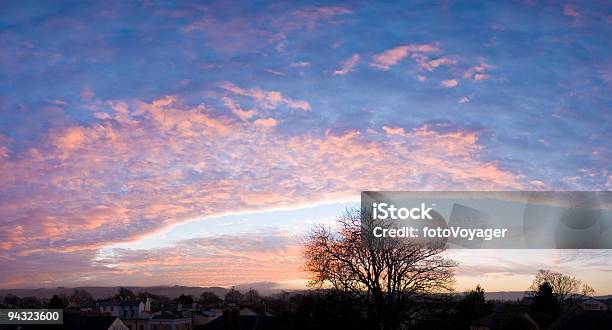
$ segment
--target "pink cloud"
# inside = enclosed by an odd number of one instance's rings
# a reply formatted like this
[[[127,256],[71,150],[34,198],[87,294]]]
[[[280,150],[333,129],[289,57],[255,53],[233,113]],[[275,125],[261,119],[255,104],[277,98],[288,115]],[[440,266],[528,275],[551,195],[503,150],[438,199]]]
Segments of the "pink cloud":
[[[450,80],[445,80],[441,81],[440,86],[446,88],[453,88],[459,85],[458,81],[455,79],[448,79]]]
[[[268,118],[264,119],[258,119],[254,121],[254,123],[255,125],[260,127],[269,128],[273,127],[277,125],[277,121],[275,119],[271,118]]]
[[[490,78],[490,75],[487,74],[477,73],[475,75],[474,73],[473,79],[476,81],[480,81],[485,80]]]
[[[401,127],[397,127],[383,126],[383,130],[389,135],[405,135],[405,131],[404,128]]]
[[[270,26],[274,27],[277,31],[267,39],[269,43],[277,43],[277,51],[283,51],[285,41],[291,33],[295,33],[307,31],[311,31],[323,25],[322,23],[329,25],[338,23],[342,16],[353,14],[352,10],[345,6],[308,6],[276,17],[270,18],[271,23]]]
[[[361,190],[391,190],[430,187],[441,189],[517,189],[528,184],[526,178],[502,168],[499,164],[480,159],[484,149],[476,132],[433,125],[422,125],[410,130],[388,124],[380,130],[367,129],[336,134],[329,131],[325,134],[307,133],[287,137],[269,128],[278,122],[273,118],[258,118],[254,124],[233,116],[214,116],[207,105],[186,106],[179,98],[168,96],[151,102],[117,101],[103,103],[101,111],[110,116],[90,125],[77,125],[51,129],[37,146],[11,154],[0,161],[0,172],[11,174],[0,176],[0,191],[5,198],[0,201],[0,258],[11,258],[15,271],[32,264],[43,269],[58,269],[43,262],[44,257],[55,261],[74,258],[65,268],[76,274],[97,273],[91,267],[93,255],[101,248],[115,243],[137,240],[179,223],[198,217],[234,212],[308,204],[325,200],[345,200]],[[286,98],[283,94],[225,84],[225,88],[229,93],[277,104]],[[183,271],[195,281],[198,272],[167,259],[166,276]],[[64,278],[63,273],[45,273],[47,282]],[[118,276],[115,270],[103,268],[98,276]],[[44,275],[29,271],[27,280],[40,281]],[[219,265],[219,273],[211,272],[211,277],[221,281],[223,267]],[[244,266],[244,278],[255,269]]]
[[[252,117],[256,115],[257,111],[253,109],[249,110],[245,110],[241,109],[239,105],[230,98],[228,97],[223,97],[222,100],[228,109],[238,117],[242,120],[246,121],[247,120]]]
[[[67,130],[61,135],[56,138],[56,144],[58,148],[68,150],[73,149],[79,146],[83,141],[86,138],[82,130],[78,128],[71,128]]]
[[[311,111],[311,106],[306,100],[297,100],[286,97],[280,92],[276,91],[266,91],[258,88],[248,89],[243,89],[229,82],[223,82],[219,86],[232,94],[249,97],[261,103],[266,109],[276,109],[281,104],[283,104],[294,110]]]
[[[344,75],[354,71],[354,68],[359,61],[360,57],[359,54],[353,54],[352,56],[343,62],[341,68],[333,72],[333,75]]]
[[[305,6],[300,9],[287,12],[272,11],[256,17],[251,13],[246,13],[242,15],[232,15],[222,18],[212,14],[206,10],[193,10],[190,15],[185,17],[190,21],[181,29],[182,33],[195,38],[202,37],[210,47],[223,54],[231,54],[244,51],[248,52],[266,47],[272,43],[276,44],[276,49],[282,52],[286,39],[293,33],[302,33],[314,30],[325,25],[338,23],[338,17],[352,14],[352,10],[344,6]],[[266,28],[261,27],[260,20],[267,20]]]
[[[468,68],[464,74],[464,78],[479,81],[485,80],[490,78],[490,74],[486,73],[495,67],[493,67],[493,66],[482,61],[481,60],[480,64]]]
[[[432,60],[427,57],[423,55],[413,55],[413,57],[419,66],[420,69],[428,71],[432,71],[441,66],[446,65],[454,65],[456,62],[456,60],[446,57],[442,57]]]
[[[10,154],[10,151],[8,147],[10,140],[9,138],[1,134],[0,135],[0,161],[4,158],[8,158]]]
[[[301,270],[303,263],[300,254],[299,238],[292,234],[279,232],[274,232],[270,234],[252,233],[236,236],[218,236],[197,238],[177,242],[171,246],[162,248],[143,250],[113,249],[113,255],[107,258],[96,260],[99,266],[113,265],[114,268],[123,271],[130,270],[132,274],[123,277],[139,278],[140,274],[147,272],[157,274],[150,284],[161,284],[175,281],[179,277],[182,283],[188,285],[201,285],[201,283],[217,283],[217,285],[228,286],[243,283],[266,281],[281,282],[305,277]]]
[[[396,47],[388,50],[380,54],[374,56],[373,61],[371,64],[372,67],[382,70],[389,70],[391,66],[396,64],[410,54],[415,53],[433,53],[441,51],[437,45],[427,44],[413,44],[411,45],[405,45]]]

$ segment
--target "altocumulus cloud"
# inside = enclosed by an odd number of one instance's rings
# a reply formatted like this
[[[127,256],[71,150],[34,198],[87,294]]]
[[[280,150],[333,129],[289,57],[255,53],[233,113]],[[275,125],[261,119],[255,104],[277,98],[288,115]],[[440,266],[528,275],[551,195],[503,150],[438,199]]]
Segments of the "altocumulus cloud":
[[[0,226],[2,259],[15,265],[12,273],[2,273],[2,284],[36,282],[44,274],[26,275],[18,279],[15,272],[44,260],[65,259],[65,255],[74,255],[72,265],[83,273],[91,264],[96,251],[111,244],[139,239],[175,224],[194,218],[233,212],[299,205],[325,200],[341,200],[354,197],[362,190],[392,189],[508,189],[529,186],[528,177],[504,169],[496,162],[483,160],[484,145],[479,144],[478,132],[436,124],[423,124],[411,129],[396,127],[374,127],[337,133],[280,134],[277,130],[277,120],[271,117],[255,123],[243,120],[250,118],[234,111],[216,115],[208,104],[188,106],[174,95],[152,101],[120,100],[98,103],[92,106],[95,112],[108,114],[90,124],[56,127],[48,130],[38,144],[4,156],[0,161],[0,171],[11,174],[0,177],[0,217],[4,219]],[[278,92],[271,93],[257,88],[241,88],[225,82],[222,86],[230,95],[251,98],[260,103],[256,112],[283,105],[303,113],[305,101],[298,102]],[[62,279],[62,275],[49,271],[44,275],[46,284]],[[118,273],[120,268],[108,268]]]

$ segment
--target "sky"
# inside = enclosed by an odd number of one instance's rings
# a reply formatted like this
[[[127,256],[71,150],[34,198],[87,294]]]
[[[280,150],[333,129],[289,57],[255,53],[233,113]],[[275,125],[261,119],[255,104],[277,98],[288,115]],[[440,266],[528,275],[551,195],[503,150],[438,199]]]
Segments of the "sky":
[[[607,1],[505,1],[437,1],[390,2],[364,1],[314,3],[302,1],[273,2],[67,1],[0,1],[0,288],[99,285],[173,285],[226,286],[255,283],[280,288],[303,288],[306,276],[300,251],[304,237],[314,223],[331,223],[349,207],[356,206],[362,190],[610,190],[612,150],[612,4]],[[525,290],[540,267],[566,272],[591,284],[599,294],[612,294],[612,253],[608,251],[500,251],[449,251],[449,256],[459,261],[456,289],[461,290],[481,284],[489,291]]]

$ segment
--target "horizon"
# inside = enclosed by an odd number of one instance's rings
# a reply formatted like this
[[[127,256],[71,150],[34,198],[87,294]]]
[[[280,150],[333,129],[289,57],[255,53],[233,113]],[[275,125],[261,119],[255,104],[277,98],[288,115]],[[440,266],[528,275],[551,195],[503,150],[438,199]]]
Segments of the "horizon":
[[[3,2],[0,14],[0,170],[0,263],[0,289],[108,286],[113,283],[148,287],[168,283],[181,286],[228,287],[251,283],[271,283],[279,288],[305,288],[308,275],[304,270],[303,239],[315,224],[332,225],[348,208],[358,207],[361,190],[504,190],[511,191],[544,190],[609,191],[612,187],[612,69],[612,5],[606,1],[581,2],[497,1],[479,4],[468,1],[414,2],[393,8],[373,1],[314,4],[307,2],[182,2]],[[488,293],[526,291],[540,268],[566,273],[594,287],[597,296],[612,295],[612,251],[608,250],[447,250],[444,255],[457,262],[455,292],[470,290],[480,283]]]
[[[15,294],[10,290],[31,291],[38,291],[39,295],[41,290],[51,291],[46,293],[49,297],[53,294],[54,290],[68,290],[71,292],[78,289],[87,291],[87,289],[112,289],[125,288],[131,290],[136,294],[147,292],[154,294],[146,289],[170,289],[177,288],[177,292],[166,295],[171,298],[180,296],[181,294],[192,295],[185,291],[180,291],[180,289],[200,289],[204,292],[209,292],[214,293],[214,289],[221,289],[227,291],[234,289],[240,292],[245,292],[251,290],[256,290],[262,296],[273,296],[285,293],[298,293],[318,292],[332,289],[328,288],[316,289],[318,288],[291,289],[258,287],[258,283],[247,283],[228,287],[210,286],[194,286],[172,285],[138,286],[89,286],[67,287],[52,287],[30,288],[0,288],[0,291],[7,291],[6,294]],[[488,300],[499,300],[514,301],[523,297],[528,297],[532,292],[527,290],[523,291],[489,291],[485,290],[484,293]],[[475,288],[468,288],[465,290],[439,293],[444,295],[459,296],[466,295]],[[596,294],[587,297],[602,298],[612,298],[611,294]],[[109,292],[105,297],[93,295],[95,299],[102,300],[111,297],[116,293]],[[271,283],[263,283],[264,286]]]

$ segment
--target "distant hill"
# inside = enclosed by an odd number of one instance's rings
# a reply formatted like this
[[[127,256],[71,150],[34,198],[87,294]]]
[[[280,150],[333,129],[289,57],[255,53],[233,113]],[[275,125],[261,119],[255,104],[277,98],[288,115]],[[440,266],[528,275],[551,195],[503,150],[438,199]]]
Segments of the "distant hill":
[[[513,301],[522,299],[525,295],[525,292],[521,291],[502,291],[498,292],[485,292],[485,298],[488,300],[496,300]]]
[[[40,298],[50,298],[55,294],[59,295],[63,294],[68,296],[76,289],[81,289],[86,291],[93,295],[95,299],[102,299],[114,296],[118,291],[120,287],[84,287],[68,288],[64,287],[32,289],[0,289],[0,297],[10,294],[16,295],[20,297],[33,296]],[[205,291],[211,292],[219,297],[223,298],[228,291],[228,289],[221,287],[199,287],[177,286],[164,286],[138,287],[126,286],[136,294],[143,292],[147,292],[158,295],[163,295],[172,298],[178,297],[182,294],[198,297]],[[239,285],[235,288],[243,292],[245,292],[251,288],[258,290],[263,295],[268,295],[284,291],[294,294],[304,293],[310,290],[281,290],[274,283],[266,282]],[[525,295],[525,292],[519,291],[503,291],[499,292],[485,292],[486,300],[497,300],[514,301],[522,299]],[[596,298],[603,299],[611,299],[612,295],[605,296],[596,296]]]
[[[0,296],[5,296],[9,293],[20,297],[33,296],[40,298],[50,298],[55,294],[59,295],[63,294],[68,295],[72,294],[75,289],[82,289],[92,294],[95,299],[102,299],[114,296],[118,291],[120,287],[79,287],[75,288],[59,287],[54,288],[24,289],[0,289]],[[136,294],[143,292],[147,292],[158,295],[163,295],[172,298],[178,297],[182,294],[198,297],[205,291],[211,292],[222,298],[229,290],[221,287],[198,287],[176,286],[164,286],[142,287],[137,287],[125,286]]]
[[[512,301],[519,300],[526,296],[525,292],[519,291],[504,291],[500,292],[485,292],[486,300],[499,300]],[[612,298],[612,295],[603,295],[601,296],[595,296],[595,298],[603,300],[610,299]]]

